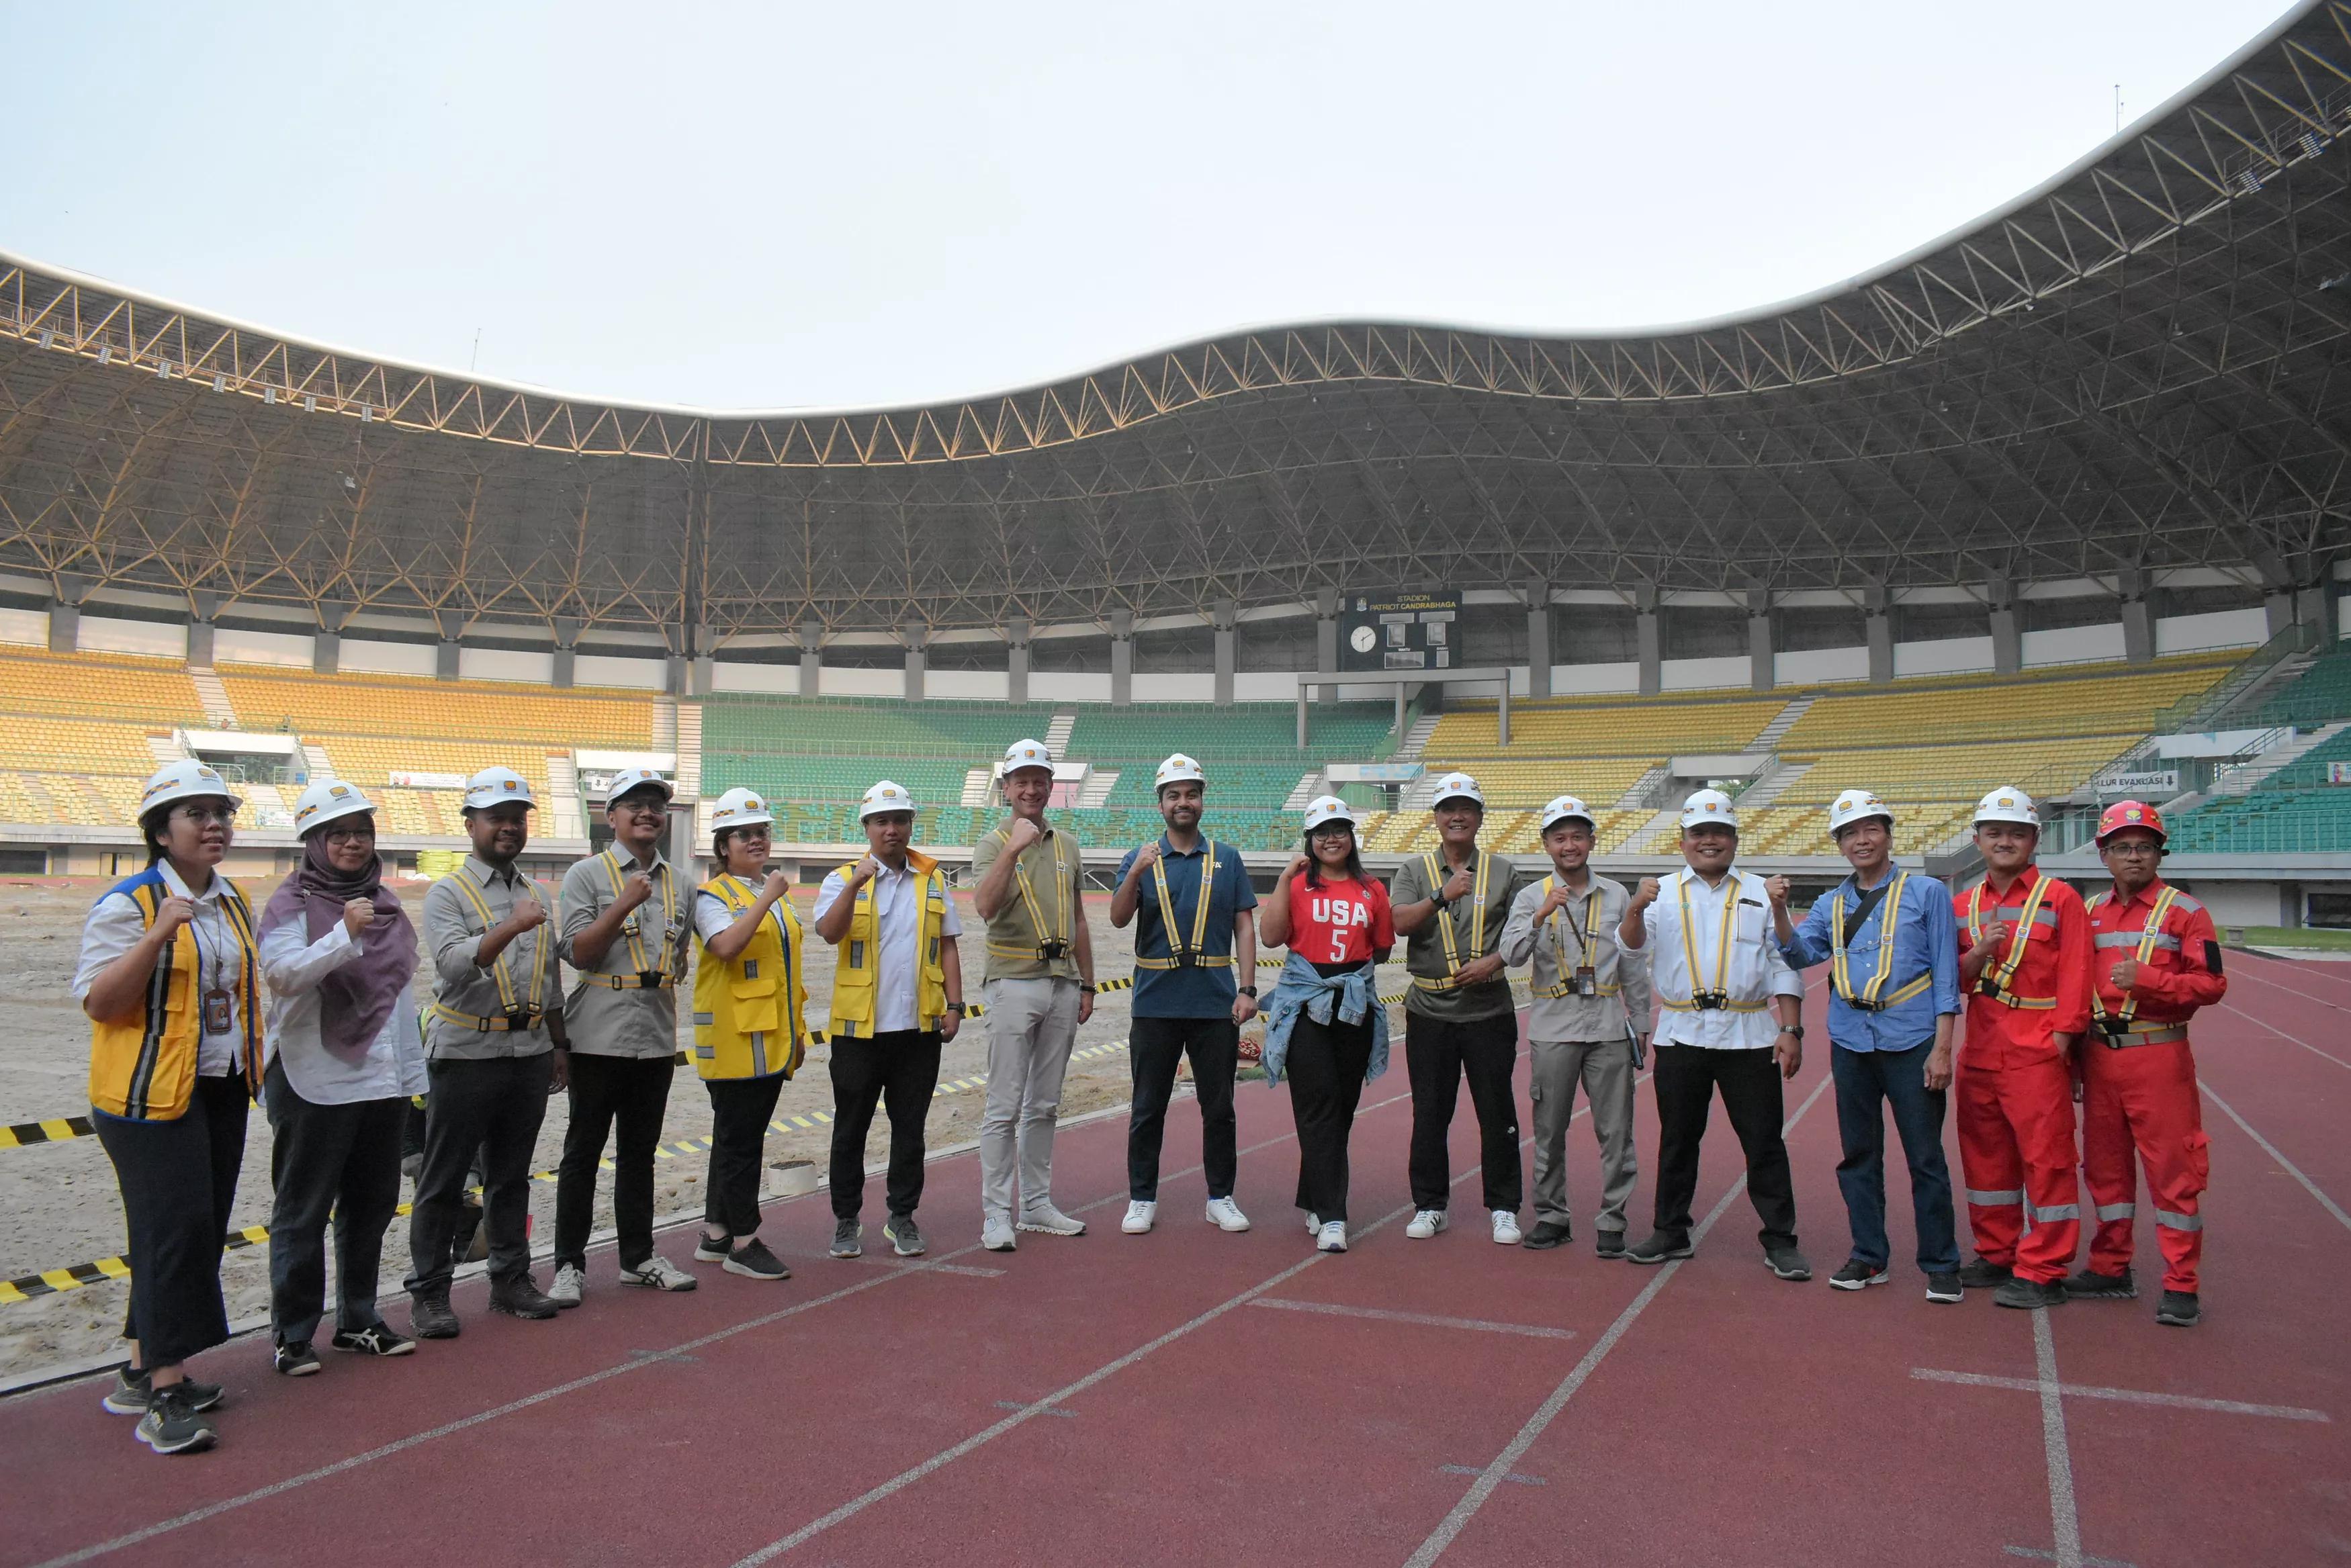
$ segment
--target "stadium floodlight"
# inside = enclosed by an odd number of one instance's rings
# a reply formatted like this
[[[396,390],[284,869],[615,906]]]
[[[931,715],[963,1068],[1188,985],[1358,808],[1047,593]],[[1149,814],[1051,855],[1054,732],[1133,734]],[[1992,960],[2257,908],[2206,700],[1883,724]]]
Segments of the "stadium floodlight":
[[[212,386],[214,390],[217,393],[226,391],[226,374],[216,372],[213,378]]]

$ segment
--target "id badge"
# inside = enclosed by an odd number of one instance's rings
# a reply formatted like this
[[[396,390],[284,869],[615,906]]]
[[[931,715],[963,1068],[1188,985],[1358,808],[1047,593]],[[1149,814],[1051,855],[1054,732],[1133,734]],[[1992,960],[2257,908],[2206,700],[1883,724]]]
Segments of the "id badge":
[[[1581,997],[1593,997],[1597,995],[1596,971],[1593,966],[1585,965],[1578,968],[1575,972],[1573,981],[1575,994]]]
[[[233,1003],[231,994],[225,989],[214,987],[204,992],[201,999],[204,1033],[212,1034],[225,1033],[231,1029],[233,1022]]]

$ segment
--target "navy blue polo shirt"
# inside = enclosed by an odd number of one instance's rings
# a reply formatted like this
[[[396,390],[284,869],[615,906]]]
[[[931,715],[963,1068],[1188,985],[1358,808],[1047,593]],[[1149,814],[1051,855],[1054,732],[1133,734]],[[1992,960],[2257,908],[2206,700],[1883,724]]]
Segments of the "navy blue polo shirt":
[[[1170,959],[1173,953],[1158,895],[1156,874],[1147,871],[1138,879],[1135,950],[1137,963],[1131,1016],[1184,1018],[1228,1017],[1238,981],[1231,964],[1184,968],[1152,968],[1147,961]],[[1197,950],[1204,955],[1230,958],[1236,915],[1259,904],[1238,847],[1217,843],[1206,929]],[[1187,943],[1196,926],[1207,839],[1189,854],[1176,851],[1164,834],[1158,843],[1176,927]],[[1119,866],[1118,878],[1123,883],[1138,853],[1129,850]]]

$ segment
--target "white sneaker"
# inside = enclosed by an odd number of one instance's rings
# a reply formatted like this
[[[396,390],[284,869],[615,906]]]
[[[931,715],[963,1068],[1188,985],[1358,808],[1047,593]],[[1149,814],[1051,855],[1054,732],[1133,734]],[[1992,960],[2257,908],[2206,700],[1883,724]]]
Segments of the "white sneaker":
[[[1230,1196],[1207,1199],[1205,1215],[1207,1220],[1227,1232],[1242,1232],[1250,1230],[1250,1221]]]
[[[656,1252],[635,1268],[622,1268],[620,1278],[622,1283],[668,1292],[692,1292],[699,1286],[696,1277],[678,1268]]]
[[[1322,1225],[1319,1229],[1316,1245],[1319,1252],[1343,1253],[1348,1250],[1347,1226],[1343,1221],[1333,1220]]]
[[[1016,1250],[1017,1242],[1013,1226],[1008,1217],[992,1215],[984,1220],[982,1247],[988,1251],[1008,1252]]]
[[[567,1263],[557,1268],[548,1296],[558,1307],[575,1308],[580,1304],[584,1290],[584,1271],[579,1267]]]
[[[1421,1240],[1430,1239],[1447,1228],[1449,1221],[1447,1211],[1439,1210],[1423,1209],[1416,1211],[1405,1229],[1407,1238]]]
[[[1133,1235],[1147,1234],[1154,1229],[1156,1203],[1150,1200],[1131,1200],[1121,1226],[1123,1233]]]
[[[1309,1211],[1305,1218],[1306,1231],[1311,1237],[1319,1235],[1322,1222],[1318,1215]]]
[[[1491,1211],[1492,1226],[1492,1239],[1497,1245],[1516,1246],[1520,1243],[1522,1236],[1514,1213],[1498,1210]]]
[[[1019,1230],[1071,1237],[1083,1235],[1087,1228],[1084,1222],[1064,1214],[1048,1202],[1035,1208],[1022,1210],[1018,1225]]]

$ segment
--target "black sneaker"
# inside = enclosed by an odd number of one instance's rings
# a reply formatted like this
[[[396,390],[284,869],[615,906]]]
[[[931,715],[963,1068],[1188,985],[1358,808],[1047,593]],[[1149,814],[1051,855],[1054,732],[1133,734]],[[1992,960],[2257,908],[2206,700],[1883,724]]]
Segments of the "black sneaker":
[[[1890,1276],[1886,1267],[1868,1263],[1858,1259],[1851,1259],[1832,1275],[1829,1282],[1833,1288],[1844,1291],[1860,1291],[1874,1285],[1882,1285],[1890,1282]]]
[[[2162,1294],[2156,1314],[2158,1324],[2171,1326],[2195,1326],[2200,1320],[2200,1305],[2198,1293],[2166,1290]]]
[[[416,1337],[423,1340],[453,1339],[458,1337],[461,1331],[460,1322],[450,1304],[447,1293],[445,1289],[427,1294],[412,1297],[412,1327]]]
[[[1529,1250],[1552,1250],[1572,1241],[1572,1229],[1570,1224],[1540,1220],[1522,1240],[1521,1246]]]
[[[1595,1243],[1596,1255],[1603,1259],[1621,1259],[1625,1255],[1626,1248],[1624,1231],[1603,1231],[1596,1233]]]
[[[278,1375],[287,1376],[305,1376],[316,1374],[321,1370],[321,1364],[308,1340],[280,1344],[274,1348],[273,1368]]]
[[[125,1367],[118,1369],[117,1378],[101,1400],[102,1407],[110,1413],[127,1416],[144,1416],[153,1397],[149,1374]],[[223,1386],[184,1377],[179,1386],[193,1409],[204,1412],[219,1405],[225,1397]]]
[[[136,1430],[137,1438],[161,1455],[204,1450],[216,1441],[216,1429],[196,1409],[178,1386],[155,1390]]]
[[[2135,1299],[2137,1293],[2130,1268],[2126,1264],[2120,1275],[2105,1274],[2085,1267],[2064,1282],[2070,1299],[2105,1300]]]
[[[883,1234],[891,1243],[896,1255],[903,1257],[916,1257],[925,1254],[926,1244],[912,1215],[892,1215],[883,1224]]]
[[[1926,1299],[1930,1303],[1941,1304],[1958,1303],[1964,1299],[1965,1290],[1959,1274],[1955,1272],[1940,1272],[1928,1274]]]
[[[1669,1260],[1691,1258],[1694,1254],[1692,1245],[1686,1237],[1677,1239],[1660,1233],[1654,1233],[1643,1241],[1626,1249],[1624,1254],[1625,1261],[1638,1264],[1658,1264]]]
[[[1993,1289],[2011,1279],[2013,1272],[2011,1265],[1993,1263],[1980,1257],[1961,1266],[1957,1276],[1964,1288]]]
[[[696,1246],[694,1255],[696,1261],[724,1262],[733,1251],[733,1239],[726,1234],[713,1237],[705,1231],[698,1233]]]
[[[331,1347],[340,1352],[389,1357],[411,1355],[416,1346],[414,1341],[393,1331],[385,1324],[379,1322],[358,1330],[338,1330],[330,1339]]]
[[[723,1263],[725,1272],[757,1280],[784,1280],[790,1278],[790,1272],[786,1264],[770,1251],[756,1236],[729,1251]]]
[[[2064,1304],[2067,1299],[2067,1291],[2064,1282],[2037,1282],[2012,1275],[1994,1291],[1993,1301],[1997,1306],[2022,1310],[2052,1307]]]
[[[862,1223],[854,1219],[838,1219],[829,1254],[835,1259],[849,1260],[862,1257]]]
[[[1766,1265],[1779,1279],[1793,1282],[1809,1282],[1813,1276],[1812,1267],[1804,1254],[1792,1246],[1766,1249]]]
[[[541,1292],[528,1271],[508,1278],[493,1282],[488,1303],[492,1311],[522,1319],[541,1320],[555,1317],[559,1310],[556,1302]]]

